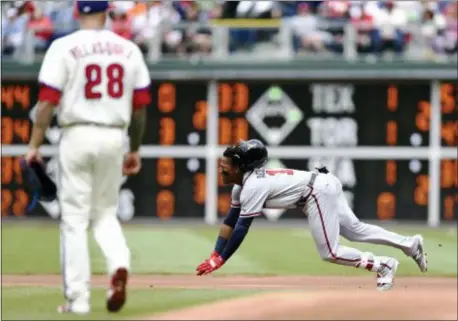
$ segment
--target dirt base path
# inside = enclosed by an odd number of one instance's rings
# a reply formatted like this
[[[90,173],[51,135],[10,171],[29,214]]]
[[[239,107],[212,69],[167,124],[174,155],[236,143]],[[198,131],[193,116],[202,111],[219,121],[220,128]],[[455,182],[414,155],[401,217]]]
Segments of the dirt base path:
[[[457,320],[456,305],[456,290],[454,299],[449,296],[453,291],[432,293],[428,290],[423,290],[416,293],[393,289],[389,292],[379,292],[375,290],[357,290],[353,292],[340,290],[330,291],[320,291],[313,293],[298,292],[272,293],[223,302],[220,302],[149,317],[144,320],[279,320],[453,320]]]
[[[375,279],[371,277],[326,277],[322,276],[312,277],[256,277],[238,276],[216,277],[179,276],[137,275],[132,277],[129,283],[131,287],[140,288],[226,289],[262,289],[273,290],[271,293],[213,303],[158,315],[142,317],[146,320],[221,320],[225,319],[252,320],[304,320],[319,319],[390,320],[424,320],[428,319],[445,320],[457,320],[457,278],[431,278],[425,277],[397,278],[395,287],[390,292],[378,292],[375,288]],[[3,275],[2,286],[60,286],[62,277],[55,275],[43,275],[27,276]],[[106,276],[94,276],[91,283],[96,287],[105,287],[108,281]]]

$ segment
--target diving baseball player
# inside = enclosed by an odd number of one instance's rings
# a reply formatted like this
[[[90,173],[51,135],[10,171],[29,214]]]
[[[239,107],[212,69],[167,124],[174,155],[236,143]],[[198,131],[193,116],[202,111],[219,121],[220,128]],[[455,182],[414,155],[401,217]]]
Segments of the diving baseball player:
[[[210,257],[197,267],[197,275],[209,274],[222,266],[235,252],[243,241],[254,218],[261,215],[263,208],[278,208],[287,209],[301,206],[308,219],[312,235],[321,258],[328,262],[364,269],[377,273],[377,288],[382,291],[391,289],[399,262],[395,258],[379,256],[339,244],[339,234],[351,241],[388,245],[399,249],[414,259],[422,272],[427,272],[427,262],[423,247],[423,238],[419,235],[408,237],[402,236],[379,227],[361,222],[351,210],[343,194],[341,181],[324,168],[312,172],[290,169],[267,169],[263,167],[267,160],[268,154],[264,145],[259,140],[248,140],[227,148],[220,163],[222,179],[225,184],[233,184],[231,209],[222,224],[215,248]]]
[[[29,150],[25,157],[27,162],[40,158],[39,149],[55,108],[59,104],[57,118],[62,131],[59,147],[58,196],[62,213],[60,226],[61,264],[66,302],[58,311],[85,314],[90,311],[90,267],[87,234],[88,226],[91,221],[94,236],[105,257],[111,281],[107,296],[107,308],[111,313],[120,310],[126,299],[126,288],[130,266],[130,252],[116,214],[122,175],[136,175],[141,169],[139,150],[145,127],[146,107],[151,101],[149,89],[150,76],[140,49],[133,43],[104,28],[109,6],[109,1],[77,1],[76,5],[79,15],[81,29],[53,42],[45,55],[39,75],[40,88],[36,118],[29,146]],[[124,155],[123,137],[128,129],[130,139],[130,152]]]

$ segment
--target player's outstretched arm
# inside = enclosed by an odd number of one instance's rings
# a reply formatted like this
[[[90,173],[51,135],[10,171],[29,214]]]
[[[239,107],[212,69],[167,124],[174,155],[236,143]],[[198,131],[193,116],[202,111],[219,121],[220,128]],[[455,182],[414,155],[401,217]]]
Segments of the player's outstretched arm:
[[[240,207],[231,207],[224,220],[220,227],[220,230],[216,242],[215,247],[209,258],[200,264],[195,270],[198,271],[197,275],[202,275],[201,271],[201,267],[206,264],[208,260],[218,256],[222,253],[230,237],[239,217],[240,213]]]
[[[225,262],[235,253],[242,243],[245,238],[254,219],[254,217],[240,217],[228,241],[226,246],[222,252],[221,257]]]
[[[240,213],[240,208],[231,207],[222,224],[221,225],[220,230],[215,246],[214,250],[214,254],[220,255],[223,251],[234,229],[239,217]]]
[[[261,215],[263,206],[264,205],[269,194],[269,187],[261,183],[255,183],[250,186],[245,185],[244,190],[240,189],[240,202],[237,202],[237,197],[233,194],[234,205],[241,208],[237,222],[221,255],[212,258],[207,262],[210,267],[201,267],[200,271],[203,271],[203,274],[207,274],[212,272],[222,266],[237,250],[243,241],[251,225],[254,218]]]
[[[254,217],[240,217],[238,220],[236,225],[232,232],[230,237],[221,255],[213,257],[206,261],[198,267],[198,275],[205,275],[210,273],[218,269],[235,253],[242,243],[246,236],[251,225],[253,221]]]

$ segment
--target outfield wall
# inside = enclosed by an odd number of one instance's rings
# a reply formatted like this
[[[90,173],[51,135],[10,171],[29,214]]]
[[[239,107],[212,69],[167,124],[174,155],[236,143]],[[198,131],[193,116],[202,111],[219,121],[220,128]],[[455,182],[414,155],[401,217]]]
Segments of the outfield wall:
[[[258,138],[268,145],[271,158],[268,166],[310,169],[318,164],[325,165],[342,180],[347,199],[358,216],[366,220],[421,222],[434,227],[445,221],[456,221],[457,211],[456,108],[456,71],[451,69],[400,65],[389,68],[350,66],[316,66],[296,64],[292,66],[234,66],[212,67],[206,66],[176,67],[151,66],[153,103],[149,110],[148,127],[141,152],[143,157],[143,170],[139,176],[124,179],[120,192],[119,217],[126,222],[136,217],[166,220],[177,218],[197,218],[208,224],[214,224],[225,215],[230,203],[230,188],[222,186],[218,178],[218,159],[227,144],[236,143],[239,139]],[[33,109],[37,98],[36,66],[15,71],[8,65],[2,77],[2,216],[55,217],[59,215],[59,204],[34,202],[34,196],[28,189],[21,174],[18,159],[25,152],[33,121]],[[56,176],[56,146],[61,132],[55,119],[46,136],[46,145],[42,148],[50,175]],[[265,210],[265,219],[273,222],[302,218],[301,210]]]

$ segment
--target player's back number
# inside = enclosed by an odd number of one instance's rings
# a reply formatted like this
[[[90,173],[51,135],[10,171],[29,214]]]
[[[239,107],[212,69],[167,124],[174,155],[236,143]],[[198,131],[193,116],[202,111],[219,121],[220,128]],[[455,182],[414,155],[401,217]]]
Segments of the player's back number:
[[[86,66],[85,71],[86,78],[85,93],[85,97],[88,99],[98,99],[102,98],[102,93],[100,89],[96,88],[103,82],[105,76],[107,80],[107,88],[106,92],[110,98],[121,98],[123,95],[123,87],[124,69],[122,65],[114,63],[107,66],[105,70],[103,70],[104,68],[99,65],[95,64],[90,64]]]

